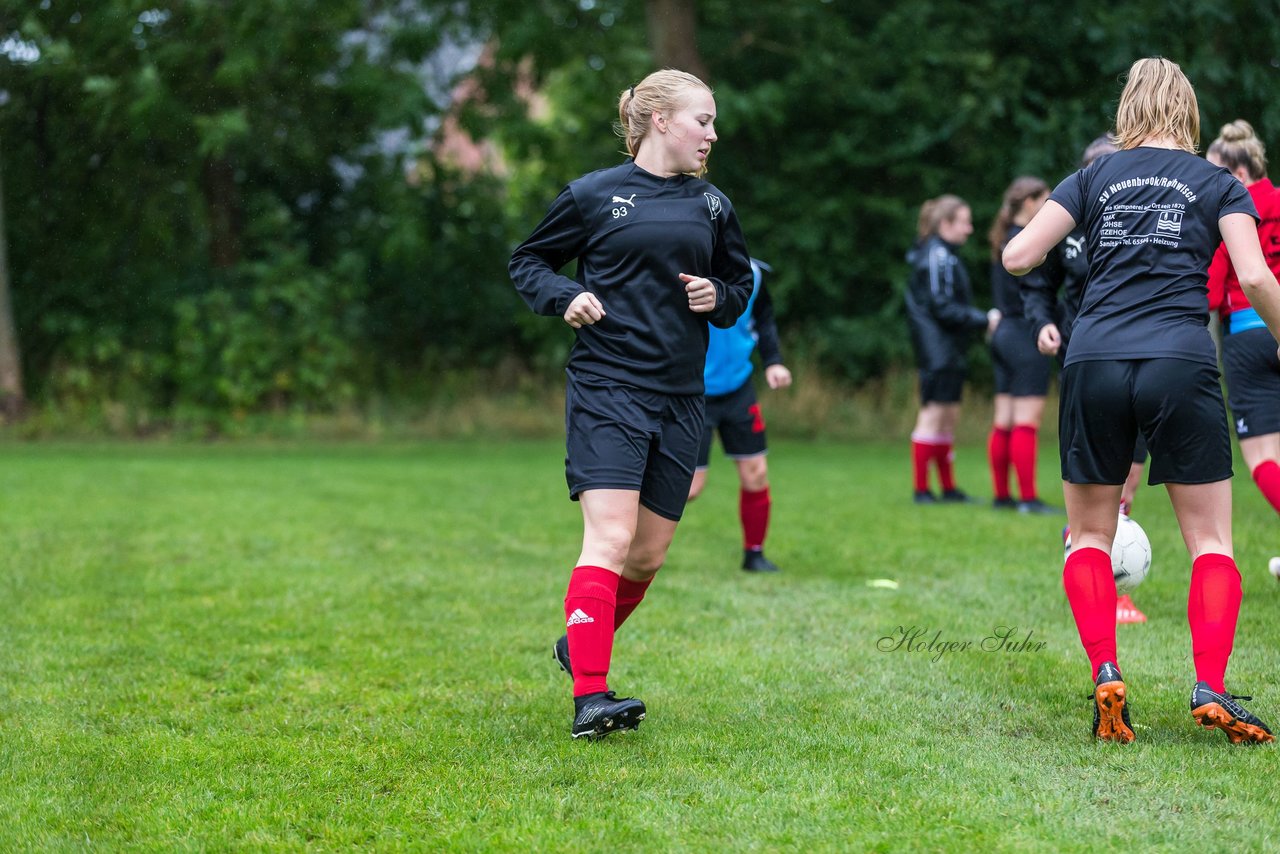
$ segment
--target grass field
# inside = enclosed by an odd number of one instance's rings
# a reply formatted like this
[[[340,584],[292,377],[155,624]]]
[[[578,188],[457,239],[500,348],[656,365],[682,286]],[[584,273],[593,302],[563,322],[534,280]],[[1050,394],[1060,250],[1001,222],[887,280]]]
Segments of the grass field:
[[[1103,847],[1183,851],[1202,844],[1260,851],[1276,845],[1279,758],[1275,748],[1231,748],[1221,734],[1196,730],[1187,709],[1193,671],[1184,610],[1188,564],[1163,490],[1143,488],[1134,511],[1154,543],[1153,575],[1134,597],[1151,622],[1120,628],[1120,660],[1130,687],[1137,744],[1099,745],[1090,740],[1089,674],[1060,585],[1062,519],[998,514],[983,506],[916,508],[908,500],[906,444],[776,444],[771,457],[775,502],[769,553],[786,571],[770,578],[740,572],[734,471],[718,457],[705,496],[691,507],[649,598],[619,635],[610,687],[645,699],[650,715],[640,730],[593,744],[570,741],[570,686],[549,655],[562,626],[561,601],[581,532],[577,508],[565,499],[559,442],[402,446],[0,445],[0,522],[6,547],[0,577],[0,850],[349,849],[592,851],[732,850],[1083,851]],[[1236,478],[1236,538],[1246,597],[1227,688],[1257,696],[1251,707],[1272,725],[1280,722],[1280,588],[1266,572],[1266,559],[1280,550],[1276,520],[1246,476]],[[972,647],[942,654],[878,649],[878,640],[912,629]],[[982,449],[960,448],[960,485],[989,496]],[[1028,649],[983,651],[981,642],[1005,625]],[[1056,502],[1053,448],[1042,450],[1042,488]],[[867,585],[876,578],[896,579],[898,590]]]

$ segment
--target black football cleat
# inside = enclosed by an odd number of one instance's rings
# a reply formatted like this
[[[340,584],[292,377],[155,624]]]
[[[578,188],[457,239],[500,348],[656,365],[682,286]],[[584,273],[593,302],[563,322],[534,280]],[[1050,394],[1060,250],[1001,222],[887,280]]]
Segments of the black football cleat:
[[[1022,501],[1017,504],[1017,509],[1019,513],[1027,514],[1046,515],[1060,515],[1063,511],[1059,508],[1045,502],[1038,498]]]
[[[1092,696],[1094,701],[1093,734],[1096,739],[1124,743],[1131,743],[1135,737],[1130,720],[1126,700],[1126,687],[1116,666],[1111,662],[1105,662],[1100,667],[1095,682],[1095,689]]]
[[[929,490],[919,490],[914,492],[913,499],[914,503],[919,504],[933,504],[938,503],[939,499]]]
[[[574,739],[585,737],[589,740],[598,740],[612,733],[637,729],[641,721],[645,718],[646,708],[641,700],[633,698],[617,698],[612,690],[574,697],[575,713],[571,734]]]
[[[553,646],[553,656],[562,670],[572,678],[572,674],[567,635],[557,640]]]
[[[974,499],[962,490],[958,489],[951,489],[943,492],[940,499],[941,503],[948,503],[965,504],[976,503]]]
[[[1010,496],[1003,498],[993,498],[992,503],[992,508],[998,510],[1014,510],[1018,508],[1018,502]]]
[[[1237,700],[1252,700],[1251,696],[1241,696],[1212,690],[1206,682],[1198,681],[1193,688],[1190,704],[1192,714],[1198,724],[1208,729],[1218,728],[1224,731],[1232,744],[1271,743],[1275,739],[1268,727],[1256,716],[1243,707]]]
[[[779,567],[769,559],[765,557],[762,550],[754,549],[744,550],[744,555],[742,565],[744,571],[759,573],[775,573],[780,571]]]

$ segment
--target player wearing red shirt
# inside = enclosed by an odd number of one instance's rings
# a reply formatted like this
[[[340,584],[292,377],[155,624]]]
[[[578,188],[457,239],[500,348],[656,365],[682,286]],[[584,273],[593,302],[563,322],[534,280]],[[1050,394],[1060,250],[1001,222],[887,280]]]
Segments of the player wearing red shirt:
[[[1219,247],[1208,270],[1209,309],[1219,311],[1223,329],[1223,359],[1228,389],[1228,398],[1242,455],[1255,483],[1274,509],[1280,512],[1280,358],[1263,322],[1245,294],[1224,244]],[[1239,120],[1223,126],[1217,139],[1209,147],[1205,159],[1228,170],[1247,188],[1259,214],[1258,236],[1266,262],[1273,273],[1280,275],[1280,191],[1267,179],[1265,148],[1248,122]],[[1280,572],[1280,559],[1272,559],[1272,574]]]

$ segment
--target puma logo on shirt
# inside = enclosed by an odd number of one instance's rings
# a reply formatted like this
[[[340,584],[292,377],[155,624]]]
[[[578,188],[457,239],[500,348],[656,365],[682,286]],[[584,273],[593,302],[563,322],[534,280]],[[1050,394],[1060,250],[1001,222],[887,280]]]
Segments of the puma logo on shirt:
[[[1066,237],[1066,257],[1070,260],[1075,258],[1080,255],[1084,248],[1084,238]]]

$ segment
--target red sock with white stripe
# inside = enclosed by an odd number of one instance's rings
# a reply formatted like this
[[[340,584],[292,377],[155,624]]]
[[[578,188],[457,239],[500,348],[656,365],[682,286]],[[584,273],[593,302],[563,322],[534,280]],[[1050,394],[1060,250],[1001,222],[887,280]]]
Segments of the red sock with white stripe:
[[[1110,555],[1098,548],[1075,548],[1067,558],[1063,572],[1063,584],[1077,627],[1081,642],[1090,661],[1092,674],[1095,678],[1102,663],[1110,661],[1117,664],[1116,637],[1116,611],[1117,595]]]
[[[763,490],[755,491],[740,490],[740,517],[744,538],[744,550],[762,550],[768,527],[771,505],[770,489],[766,486]]]
[[[615,629],[615,612],[620,579],[618,574],[601,567],[585,565],[574,568],[565,598],[566,627],[570,657],[573,663],[574,697],[607,691],[607,680]]]
[[[1193,562],[1188,602],[1188,617],[1191,631],[1194,662],[1197,680],[1207,682],[1214,691],[1223,692],[1225,673],[1233,645],[1237,621],[1242,595],[1240,574],[1232,558],[1219,554],[1203,554]]]
[[[923,492],[928,490],[928,465],[933,453],[933,445],[918,440],[913,437],[911,445],[912,451],[914,486],[915,492]]]
[[[1252,478],[1266,499],[1276,511],[1280,513],[1280,466],[1276,461],[1267,460],[1255,467],[1252,472]]]
[[[624,577],[620,577],[616,595],[616,603],[614,621],[615,630],[623,624],[644,598],[647,590],[653,579],[652,575],[650,578],[642,582],[632,581]]]
[[[988,441],[988,454],[993,483],[994,498],[998,500],[1006,500],[1010,498],[1009,479],[1011,430],[993,426]]]
[[[1030,425],[1015,425],[1011,433],[1010,448],[1011,460],[1016,473],[1021,501],[1033,501],[1037,499],[1036,477],[1037,427]]]

